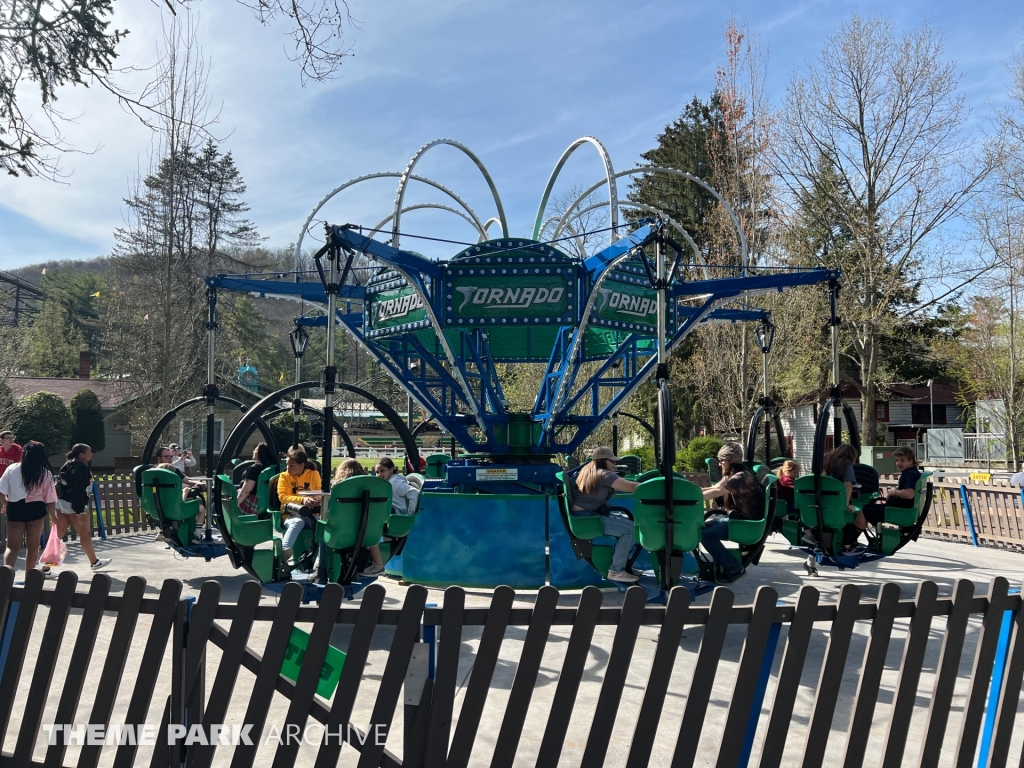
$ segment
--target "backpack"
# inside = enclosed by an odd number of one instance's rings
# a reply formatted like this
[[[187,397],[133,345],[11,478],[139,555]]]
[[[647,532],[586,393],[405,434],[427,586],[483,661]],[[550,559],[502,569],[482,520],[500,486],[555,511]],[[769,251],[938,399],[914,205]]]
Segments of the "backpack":
[[[67,493],[68,485],[66,474],[75,462],[74,460],[69,460],[59,469],[54,479],[56,495],[59,500],[65,500],[65,494]]]

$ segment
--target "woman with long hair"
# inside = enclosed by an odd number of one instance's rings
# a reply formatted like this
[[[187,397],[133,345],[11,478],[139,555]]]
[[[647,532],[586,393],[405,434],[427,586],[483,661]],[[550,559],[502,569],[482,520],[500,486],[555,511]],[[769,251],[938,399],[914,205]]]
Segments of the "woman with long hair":
[[[59,537],[63,538],[70,526],[77,534],[83,550],[90,562],[92,570],[98,570],[110,564],[111,559],[101,559],[96,556],[91,537],[88,491],[92,483],[92,477],[89,465],[94,451],[86,444],[80,443],[74,445],[66,455],[66,462],[58,472],[58,483],[61,489],[60,497],[56,503],[56,512],[54,521]]]
[[[53,478],[45,447],[37,441],[30,441],[24,447],[21,462],[10,465],[0,480],[0,514],[7,514],[7,548],[4,563],[14,570],[23,542],[26,546],[26,572],[36,567],[39,555],[41,535],[46,515],[53,516],[57,499]]]
[[[609,447],[599,447],[592,453],[592,461],[581,469],[576,479],[576,490],[570,512],[577,516],[589,516],[598,515],[602,517],[602,528],[605,535],[615,537],[616,541],[607,577],[610,581],[633,583],[639,580],[636,575],[626,570],[629,555],[634,546],[633,521],[610,510],[608,502],[615,490],[627,493],[633,492],[638,484],[624,479],[617,474],[616,469],[619,459]]]
[[[256,494],[256,486],[262,472],[268,467],[278,465],[278,460],[266,442],[261,442],[254,449],[252,457],[255,463],[247,469],[237,495],[237,503],[241,514],[258,514],[265,511],[257,509]]]

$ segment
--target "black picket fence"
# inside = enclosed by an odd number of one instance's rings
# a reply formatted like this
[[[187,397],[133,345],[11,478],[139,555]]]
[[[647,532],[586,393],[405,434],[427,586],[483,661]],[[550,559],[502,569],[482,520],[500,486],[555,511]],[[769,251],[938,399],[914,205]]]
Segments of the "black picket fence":
[[[673,590],[665,607],[648,606],[644,590],[631,587],[620,607],[602,607],[602,592],[588,587],[572,607],[550,586],[524,596],[499,587],[484,607],[468,607],[466,591],[446,589],[442,608],[429,608],[427,589],[410,586],[400,608],[385,608],[385,588],[367,586],[357,608],[342,607],[343,588],[329,585],[317,607],[303,606],[300,586],[287,585],[275,605],[261,604],[264,593],[254,581],[243,584],[237,603],[222,603],[219,583],[205,582],[197,601],[181,598],[182,583],[169,579],[151,596],[142,577],[130,577],[116,596],[109,576],[96,574],[87,592],[78,592],[75,573],[62,573],[51,591],[36,572],[18,587],[7,568],[0,569],[0,737],[0,766],[158,766],[263,765],[454,766],[571,765],[673,765],[761,766],[842,764],[1000,766],[1021,755],[1017,711],[1024,667],[1024,610],[1002,577],[993,580],[987,597],[976,597],[971,581],[957,581],[951,597],[939,597],[937,584],[922,581],[913,600],[901,600],[898,586],[886,583],[873,601],[863,601],[856,585],[843,585],[837,603],[820,603],[817,589],[803,586],[793,604],[779,604],[776,590],[760,586],[753,605],[736,607],[730,590],[716,589],[709,606],[692,605],[686,589]],[[115,723],[124,743],[53,736],[53,724],[86,724],[101,729]],[[244,725],[249,743],[217,743],[215,725]],[[428,669],[434,647],[421,641],[440,627],[435,670]],[[153,744],[133,742],[146,724],[157,734]],[[205,745],[196,728],[201,725],[214,741]],[[303,738],[277,740],[291,728]],[[340,643],[348,657],[338,664]]]

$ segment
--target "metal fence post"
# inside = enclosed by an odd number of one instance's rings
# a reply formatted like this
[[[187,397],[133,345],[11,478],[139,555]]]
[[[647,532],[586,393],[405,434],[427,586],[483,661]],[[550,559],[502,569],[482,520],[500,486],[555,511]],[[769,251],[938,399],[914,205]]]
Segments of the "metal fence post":
[[[973,546],[978,548],[979,544],[978,537],[968,496],[967,488],[965,484],[960,484],[960,495],[971,537]]]
[[[97,522],[97,529],[101,539],[105,541],[107,537],[103,520],[102,509],[100,502],[98,486],[98,482],[94,480],[91,487],[93,496]]]

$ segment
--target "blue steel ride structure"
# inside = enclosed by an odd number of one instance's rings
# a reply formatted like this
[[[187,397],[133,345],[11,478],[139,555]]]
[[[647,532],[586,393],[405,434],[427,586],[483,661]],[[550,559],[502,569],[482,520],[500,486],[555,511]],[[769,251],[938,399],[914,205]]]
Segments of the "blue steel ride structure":
[[[324,392],[322,475],[324,489],[330,488],[335,395],[342,390],[369,395],[339,381],[334,359],[334,334],[340,327],[407,392],[410,399],[466,452],[445,464],[445,477],[427,481],[412,532],[392,549],[387,571],[411,582],[439,585],[538,587],[545,583],[568,588],[601,582],[606,566],[596,552],[602,547],[578,538],[560,511],[562,480],[552,456],[576,451],[603,422],[616,416],[646,378],[658,378],[657,447],[663,484],[665,553],[675,552],[673,513],[679,492],[693,494],[672,478],[674,439],[667,379],[668,354],[703,323],[771,322],[767,311],[735,305],[750,295],[838,281],[834,269],[751,266],[744,234],[728,202],[702,180],[675,169],[647,166],[616,173],[600,141],[584,136],[563,153],[545,189],[531,238],[511,237],[497,190],[481,161],[463,145],[444,138],[425,144],[402,172],[373,174],[346,182],[324,197],[309,215],[298,238],[294,273],[210,275],[210,355],[213,360],[216,292],[225,290],[300,300],[319,307],[319,315],[297,318],[296,333],[313,325],[327,328],[328,360],[319,383]],[[616,178],[655,173],[684,178],[716,197],[736,228],[737,264],[709,266],[684,228],[661,213],[637,202],[620,204],[651,217],[620,224]],[[335,195],[358,182],[382,178],[400,179],[393,212],[374,226],[325,225],[325,244],[315,255],[316,273],[299,270],[302,241],[317,213]],[[456,193],[412,171],[426,150],[445,145],[465,153],[480,169],[493,196],[497,215],[484,221]],[[436,260],[403,248],[402,214],[422,207],[456,214],[475,228],[479,239],[449,259]],[[581,146],[594,146],[603,161],[606,180],[590,188],[557,217],[543,221],[548,198],[569,155]],[[319,386],[298,380],[294,384],[260,400],[227,438],[218,461],[211,453],[207,465],[223,468],[267,414],[298,406],[299,392]],[[503,392],[499,365],[532,364],[543,373],[531,409],[515,412]],[[608,194],[608,245],[592,253],[583,248],[585,233],[573,228],[593,192],[606,183]],[[457,206],[424,203],[403,207],[410,183],[422,183],[448,196]],[[660,562],[660,587],[668,587],[680,570],[680,558],[671,553]],[[417,457],[415,439],[405,426],[395,424],[409,456]],[[540,234],[557,221],[554,238],[546,243]],[[580,255],[570,255],[560,245],[572,240]],[[488,234],[493,223],[500,227],[500,237]],[[625,496],[615,500],[629,508],[633,500]],[[645,552],[636,565],[651,565]],[[217,393],[212,378],[206,396]]]

